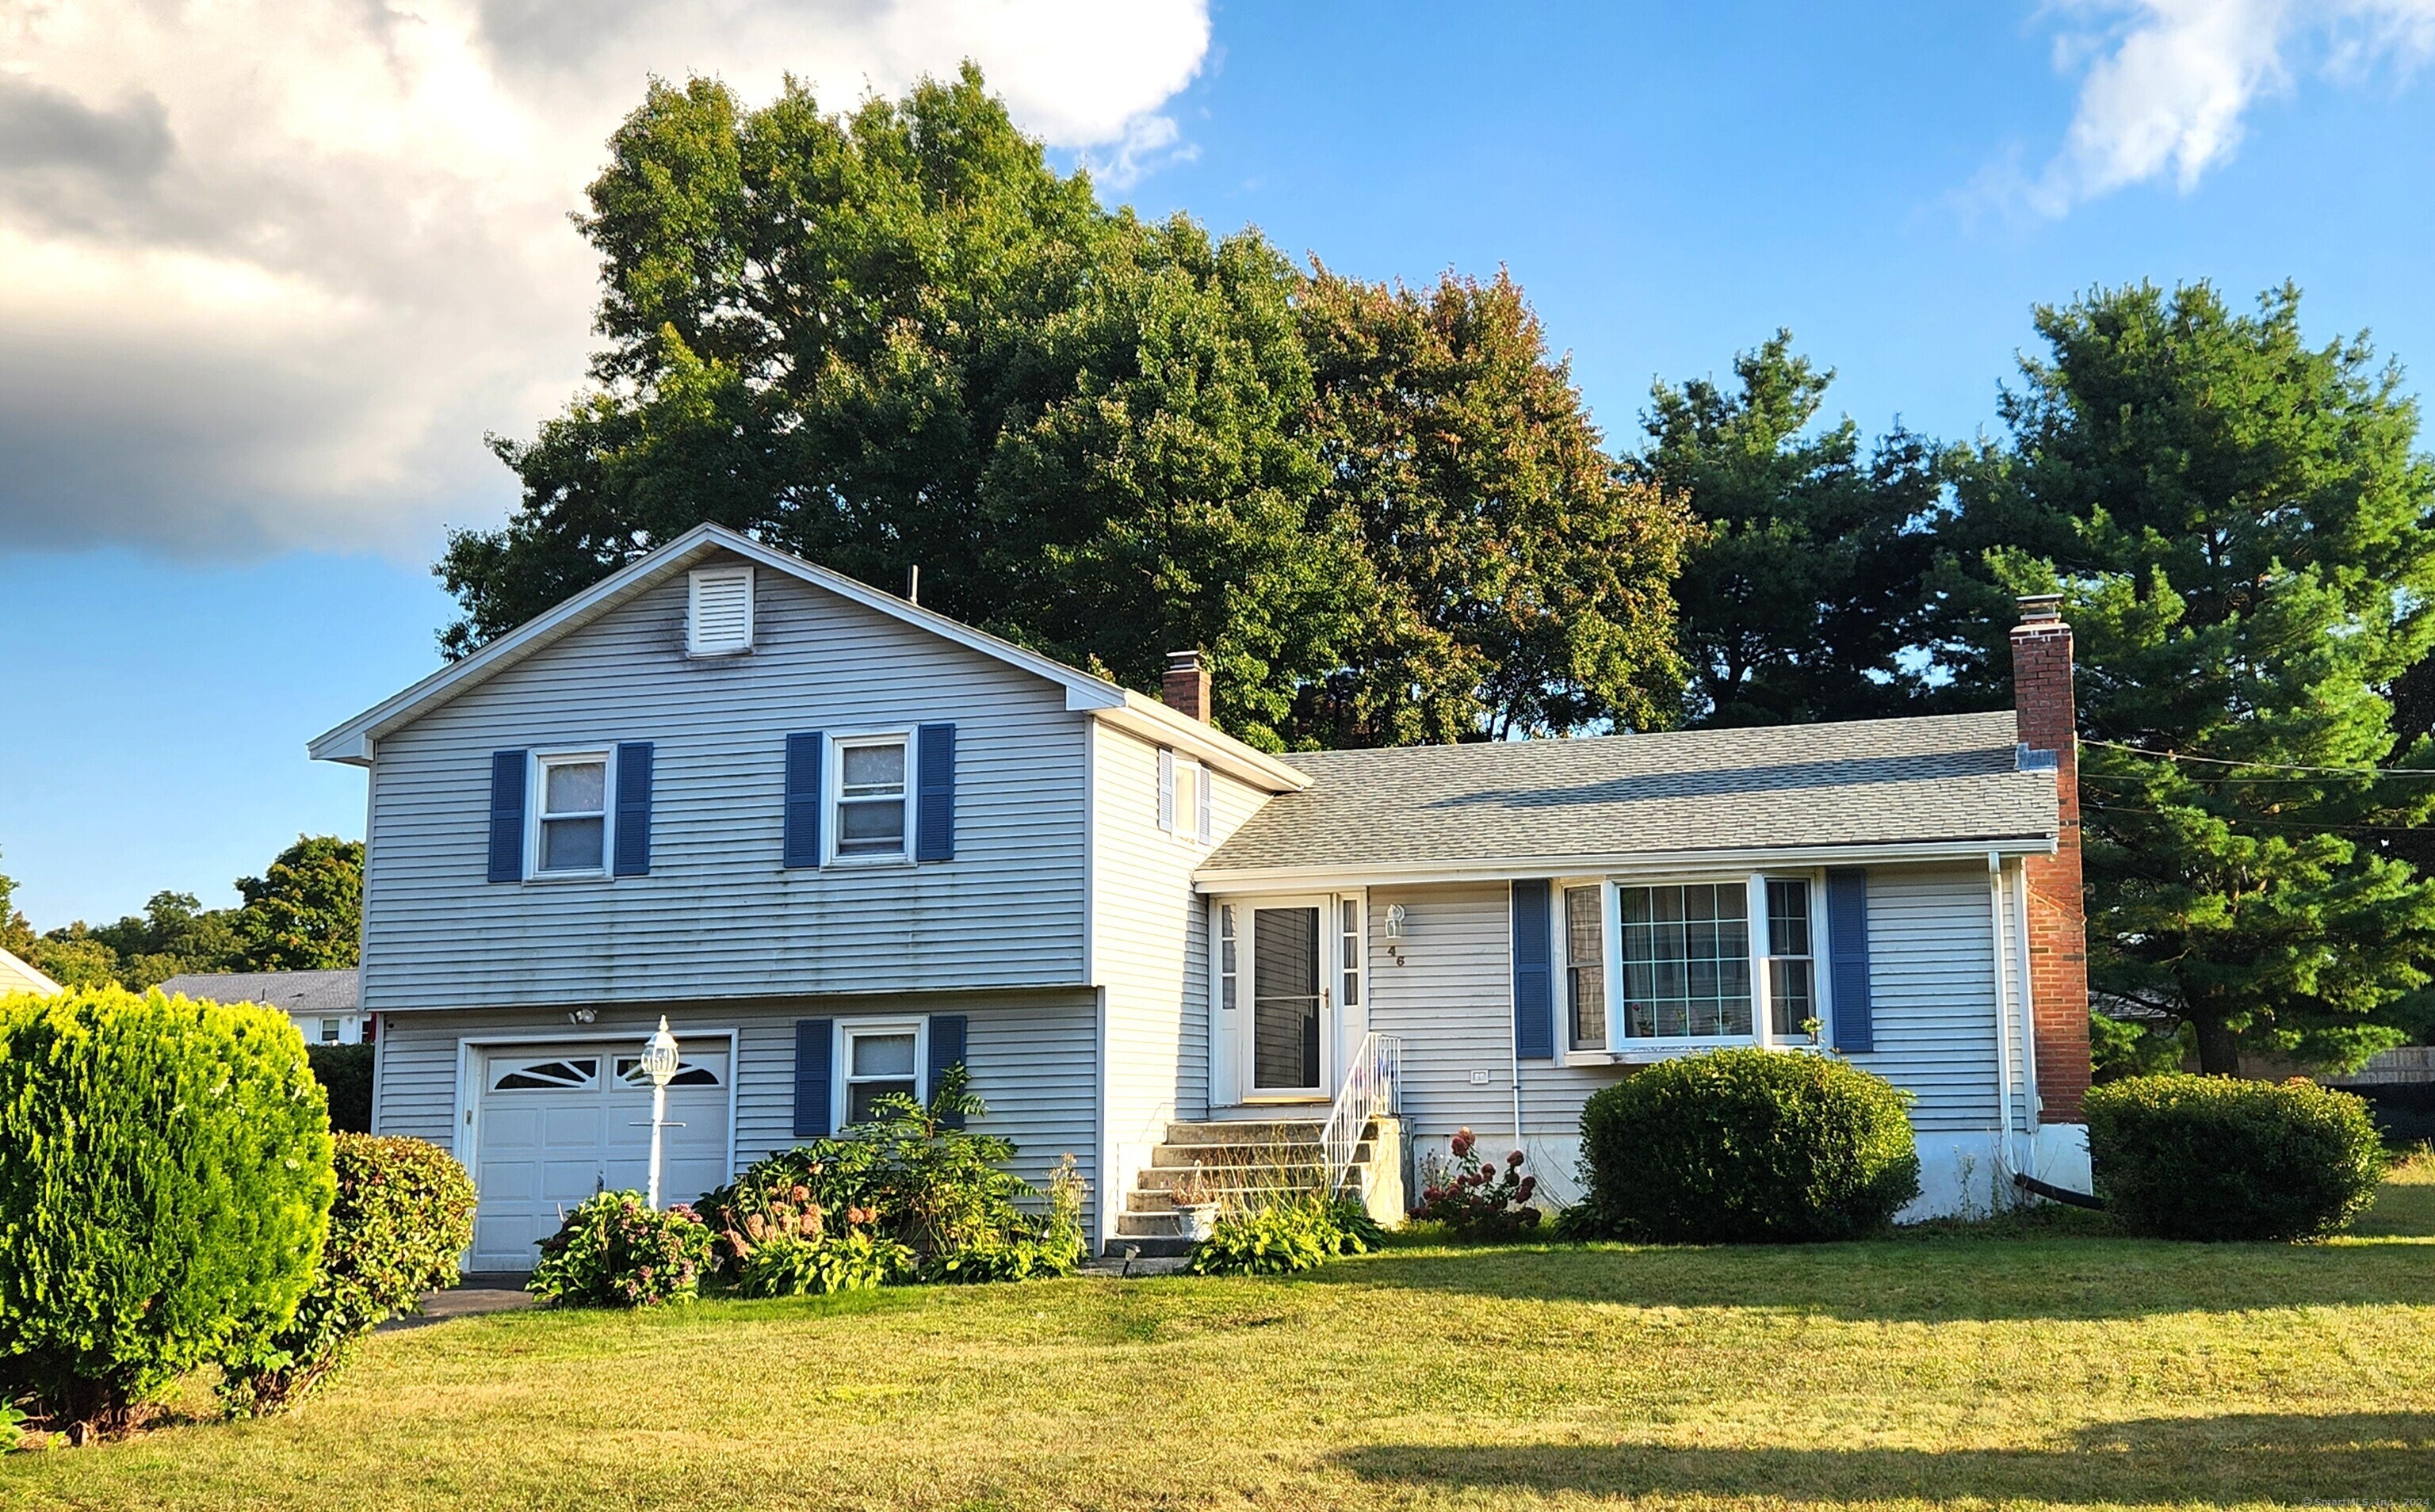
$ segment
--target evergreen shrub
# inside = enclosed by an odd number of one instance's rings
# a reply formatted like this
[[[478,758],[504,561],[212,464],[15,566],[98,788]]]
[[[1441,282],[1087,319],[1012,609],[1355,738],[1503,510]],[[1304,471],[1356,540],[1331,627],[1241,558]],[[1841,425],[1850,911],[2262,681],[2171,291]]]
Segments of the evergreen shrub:
[[[308,1071],[302,1037],[282,1012],[255,1005],[205,1004],[108,985],[44,999],[24,994],[0,1000],[0,1396],[30,1391],[53,1420],[124,1427],[134,1408],[195,1366],[257,1349],[288,1323],[312,1281],[323,1248],[335,1184],[323,1091]]]
[[[330,1125],[334,1132],[370,1133],[371,1129],[371,1092],[375,1046],[367,1044],[307,1044],[307,1054],[313,1074],[324,1089],[328,1098]]]
[[[1736,1047],[1661,1062],[1591,1096],[1583,1106],[1581,1173],[1587,1195],[1562,1224],[1566,1235],[1678,1243],[1825,1241],[1856,1237],[1881,1228],[1919,1193],[1920,1165],[1906,1111],[1910,1097],[1883,1079],[1826,1055]]]
[[[476,1190],[465,1168],[445,1150],[422,1140],[339,1132],[333,1137],[337,1192],[319,1270],[289,1324],[250,1355],[224,1360],[221,1394],[231,1413],[259,1415],[295,1406],[343,1362],[355,1341],[390,1317],[418,1311],[425,1292],[456,1284],[458,1257],[472,1242]]]
[[[2298,1240],[2338,1233],[2372,1202],[2387,1163],[2382,1143],[2363,1099],[2297,1079],[2279,1084],[2210,1076],[2178,1074],[2127,1078],[2092,1089],[2083,1104],[2098,1193],[2126,1227],[2138,1233],[2185,1240]]]

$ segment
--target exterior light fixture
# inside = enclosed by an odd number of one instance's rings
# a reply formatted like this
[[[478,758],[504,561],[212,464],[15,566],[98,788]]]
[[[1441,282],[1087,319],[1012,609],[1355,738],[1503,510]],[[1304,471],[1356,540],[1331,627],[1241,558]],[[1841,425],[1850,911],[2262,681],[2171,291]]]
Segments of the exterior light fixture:
[[[679,1047],[663,1014],[657,1031],[646,1044],[640,1066],[652,1082],[653,1097],[647,1202],[655,1211],[660,1205],[663,1137],[667,1086],[680,1065]]]
[[[1385,910],[1384,935],[1389,938],[1400,938],[1403,935],[1407,913],[1406,906],[1399,904],[1389,904]]]

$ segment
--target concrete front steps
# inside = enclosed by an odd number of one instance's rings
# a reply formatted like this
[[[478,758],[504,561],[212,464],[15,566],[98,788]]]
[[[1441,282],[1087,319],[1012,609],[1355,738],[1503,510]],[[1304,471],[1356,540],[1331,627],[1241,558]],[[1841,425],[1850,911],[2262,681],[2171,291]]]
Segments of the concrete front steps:
[[[1106,1248],[1112,1257],[1131,1249],[1145,1258],[1188,1255],[1193,1244],[1182,1235],[1173,1194],[1198,1172],[1204,1187],[1224,1206],[1244,1206],[1290,1193],[1316,1190],[1324,1180],[1318,1119],[1169,1124],[1148,1166],[1139,1171],[1116,1222],[1116,1236]],[[1346,1186],[1360,1193],[1374,1215],[1390,1224],[1402,1218],[1402,1150],[1399,1120],[1373,1120],[1356,1150]]]

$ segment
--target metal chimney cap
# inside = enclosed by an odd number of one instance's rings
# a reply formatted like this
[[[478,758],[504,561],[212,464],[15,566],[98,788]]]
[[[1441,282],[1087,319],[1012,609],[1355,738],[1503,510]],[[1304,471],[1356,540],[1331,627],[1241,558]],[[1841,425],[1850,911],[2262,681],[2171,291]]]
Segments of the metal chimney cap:
[[[2057,622],[2061,620],[2061,607],[2064,595],[2058,593],[2027,594],[2019,595],[2018,603],[2022,623],[2027,624]]]

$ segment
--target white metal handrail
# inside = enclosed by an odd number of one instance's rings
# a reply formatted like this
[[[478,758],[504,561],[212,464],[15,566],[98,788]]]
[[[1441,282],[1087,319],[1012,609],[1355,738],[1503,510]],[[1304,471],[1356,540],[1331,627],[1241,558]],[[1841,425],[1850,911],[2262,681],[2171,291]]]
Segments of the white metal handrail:
[[[1340,1193],[1373,1118],[1394,1115],[1399,1109],[1400,1063],[1402,1044],[1400,1036],[1366,1033],[1352,1058],[1321,1133],[1321,1157],[1324,1163],[1327,1194]]]

